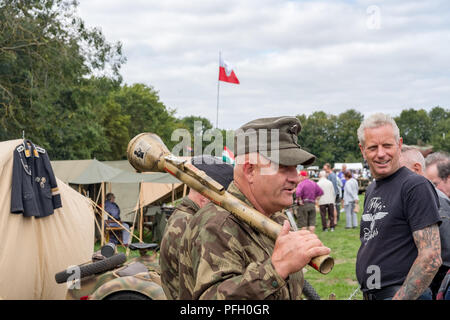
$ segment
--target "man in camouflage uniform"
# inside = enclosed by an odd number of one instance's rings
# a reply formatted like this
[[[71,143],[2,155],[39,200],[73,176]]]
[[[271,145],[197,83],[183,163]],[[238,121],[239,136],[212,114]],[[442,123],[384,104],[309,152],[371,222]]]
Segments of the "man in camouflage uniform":
[[[275,243],[269,238],[238,219],[228,211],[212,203],[199,210],[190,220],[181,241],[180,264],[180,299],[300,299],[303,285],[303,277],[302,270],[314,256],[329,254],[330,249],[324,246],[317,236],[306,230],[291,232],[289,223],[280,211],[292,204],[292,196],[299,181],[296,169],[298,164],[311,164],[315,157],[301,149],[297,142],[297,136],[302,126],[296,117],[279,117],[253,120],[242,127],[236,132],[235,139],[236,162],[234,170],[234,179],[227,191],[253,208],[282,225],[282,230]]]
[[[198,210],[206,205],[210,200],[196,191],[191,189],[189,193],[175,209],[167,223],[161,243],[160,256],[161,278],[162,286],[168,300],[174,300],[178,298],[179,284],[179,270],[178,266],[180,247],[180,241],[186,227],[188,221]],[[226,163],[216,163],[216,158],[205,156],[199,156],[191,159],[192,164],[198,169],[203,171],[209,176],[224,186],[225,190],[233,179],[233,167]]]

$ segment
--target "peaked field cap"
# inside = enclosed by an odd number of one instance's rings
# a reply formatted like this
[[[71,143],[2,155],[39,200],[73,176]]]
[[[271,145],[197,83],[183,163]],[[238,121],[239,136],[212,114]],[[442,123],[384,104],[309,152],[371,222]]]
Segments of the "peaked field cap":
[[[226,190],[233,179],[234,166],[222,161],[222,159],[209,155],[199,155],[191,158],[191,162],[193,166],[200,170],[204,171],[207,175],[219,183],[220,183]]]
[[[302,149],[298,142],[298,135],[301,130],[301,123],[296,117],[288,116],[283,116],[279,117],[262,118],[251,121],[245,124],[235,131],[235,156],[254,152],[258,152],[275,163],[288,166],[300,165],[308,165],[313,163],[316,157],[308,152]],[[272,142],[272,138],[277,139]]]

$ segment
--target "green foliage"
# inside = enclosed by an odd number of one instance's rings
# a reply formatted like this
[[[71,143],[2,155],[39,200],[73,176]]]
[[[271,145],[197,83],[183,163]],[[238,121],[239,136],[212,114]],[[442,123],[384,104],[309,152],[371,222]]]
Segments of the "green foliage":
[[[120,82],[119,66],[125,61],[121,54],[121,44],[108,44],[99,30],[86,28],[82,20],[75,15],[76,1],[50,0],[0,1],[0,136],[2,140],[21,137],[24,130],[26,137],[47,148],[57,148],[57,158],[92,157],[92,151],[102,144],[103,128],[95,121],[96,109],[83,102],[79,94],[84,88],[84,78],[90,74],[105,75]]]
[[[356,133],[360,125],[363,120],[363,115],[353,109],[351,109],[341,113],[337,118],[336,128],[337,127],[336,141],[340,142],[336,144],[337,150],[335,157],[334,162],[345,162],[349,163],[356,162],[362,162],[362,157],[358,145],[358,139]]]
[[[432,122],[429,116],[426,111],[422,109],[418,110],[408,109],[401,112],[400,116],[396,117],[395,120],[400,130],[400,133],[403,138],[403,143],[410,145],[422,145],[426,142],[430,141],[432,133]]]
[[[427,113],[424,109],[417,110],[411,109],[403,110],[399,116],[395,118],[396,122],[399,127],[401,135],[405,144],[422,146],[425,145],[429,145],[433,146],[433,151],[446,151],[450,150],[450,110],[437,106],[436,106]]]
[[[450,151],[450,110],[439,107],[434,107],[429,113],[432,125],[432,135],[430,143],[435,151]]]
[[[125,85],[120,88],[120,90],[112,94],[112,98],[117,104],[121,105],[124,113],[130,116],[129,131],[129,140],[138,134],[144,132],[152,132],[157,133],[170,149],[173,144],[171,141],[171,136],[172,132],[175,128],[175,124],[176,120],[174,116],[175,110],[168,110],[165,106],[159,99],[158,93],[151,87],[141,84],[135,84],[131,86]]]
[[[201,147],[201,151],[209,150],[212,148],[214,143],[219,143],[222,147],[226,142],[226,138],[224,134],[226,132],[216,132],[211,122],[206,118],[198,116],[187,116],[180,119],[178,123],[178,127],[188,130],[191,137],[191,147],[194,152],[197,153],[196,146]],[[222,137],[222,141],[216,141],[216,135]],[[215,155],[215,152],[210,152],[210,154]],[[221,157],[221,154],[217,155]]]
[[[302,129],[299,135],[299,139],[300,145],[317,157],[315,164],[321,166],[327,162],[332,164],[336,162],[360,162],[361,159],[356,132],[363,118],[363,114],[351,109],[337,116],[327,114],[322,111],[315,112],[308,117],[304,115],[298,115],[297,117],[302,124]]]

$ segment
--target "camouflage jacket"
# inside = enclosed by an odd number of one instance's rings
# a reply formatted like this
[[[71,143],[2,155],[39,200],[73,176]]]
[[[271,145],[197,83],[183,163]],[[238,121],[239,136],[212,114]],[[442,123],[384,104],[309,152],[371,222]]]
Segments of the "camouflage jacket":
[[[199,206],[193,201],[187,197],[184,197],[181,203],[176,208],[168,220],[164,234],[161,242],[160,251],[161,280],[163,289],[168,299],[177,299],[179,287],[179,270],[178,266],[181,237],[186,229],[186,225],[190,217],[199,210]]]
[[[211,203],[200,210],[191,218],[181,241],[180,264],[180,287],[179,298],[187,300],[192,299],[204,299],[208,300],[217,299],[250,299],[254,300],[273,299],[301,299],[301,295],[303,283],[303,275],[301,271],[291,275],[285,280],[281,278],[274,268],[271,262],[271,257],[274,247],[274,241],[263,234],[253,229],[224,209]],[[228,189],[231,194],[253,207],[232,181]],[[270,217],[279,224],[287,218],[279,212]]]

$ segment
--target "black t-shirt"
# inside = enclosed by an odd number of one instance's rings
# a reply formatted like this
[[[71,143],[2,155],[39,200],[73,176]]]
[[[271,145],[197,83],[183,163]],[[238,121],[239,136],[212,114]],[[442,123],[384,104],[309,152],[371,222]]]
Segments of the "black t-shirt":
[[[401,285],[404,281],[418,253],[413,237],[413,232],[441,221],[438,212],[438,197],[432,184],[425,178],[414,173],[405,167],[402,167],[393,174],[387,178],[374,181],[367,189],[364,204],[364,210],[361,220],[360,236],[361,246],[358,252],[356,264],[356,274],[362,290],[377,289],[396,284]]]

